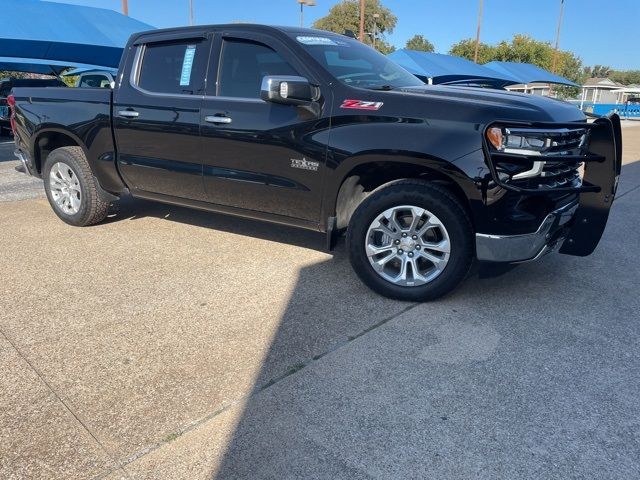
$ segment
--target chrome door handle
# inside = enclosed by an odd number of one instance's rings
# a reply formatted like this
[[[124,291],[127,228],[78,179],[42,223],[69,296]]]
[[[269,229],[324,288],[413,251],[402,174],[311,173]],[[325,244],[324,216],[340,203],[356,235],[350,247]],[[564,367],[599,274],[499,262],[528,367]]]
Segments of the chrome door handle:
[[[224,124],[228,124],[232,123],[232,117],[211,115],[212,116],[207,116],[205,117],[205,121],[209,123]]]
[[[118,115],[122,117],[129,118],[136,118],[139,116],[139,112],[132,110],[120,110],[122,111],[118,111]]]

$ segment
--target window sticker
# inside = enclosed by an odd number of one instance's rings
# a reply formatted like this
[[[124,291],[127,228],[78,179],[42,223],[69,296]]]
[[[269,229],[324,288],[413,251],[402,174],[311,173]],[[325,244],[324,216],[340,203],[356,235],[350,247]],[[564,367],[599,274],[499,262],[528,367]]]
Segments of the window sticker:
[[[327,37],[307,36],[296,36],[297,41],[305,45],[330,45],[334,46],[338,44],[331,39]]]
[[[194,58],[196,49],[196,45],[188,45],[185,51],[180,80],[180,86],[188,86],[190,83],[190,79],[193,66]]]

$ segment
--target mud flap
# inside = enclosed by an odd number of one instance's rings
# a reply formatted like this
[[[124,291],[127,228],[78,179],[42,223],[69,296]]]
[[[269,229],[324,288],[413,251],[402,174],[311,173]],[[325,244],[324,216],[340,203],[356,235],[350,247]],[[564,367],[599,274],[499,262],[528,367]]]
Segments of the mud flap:
[[[586,256],[592,253],[598,244],[604,231],[607,222],[610,209],[616,193],[622,162],[622,144],[620,118],[617,114],[599,118],[594,122],[596,126],[592,128],[590,133],[589,148],[590,153],[604,157],[604,162],[590,162],[585,165],[585,171],[583,181],[584,185],[593,185],[599,187],[599,192],[584,192],[580,194],[578,209],[575,214],[572,225],[559,251],[559,253],[578,256]]]

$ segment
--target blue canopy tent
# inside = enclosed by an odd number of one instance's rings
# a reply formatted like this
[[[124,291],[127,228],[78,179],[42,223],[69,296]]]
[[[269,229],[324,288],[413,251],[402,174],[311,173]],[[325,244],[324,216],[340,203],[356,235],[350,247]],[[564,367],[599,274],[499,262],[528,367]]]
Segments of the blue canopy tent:
[[[111,10],[35,0],[2,0],[3,12],[10,12],[11,20],[3,22],[0,31],[0,56],[4,65],[9,68],[0,67],[4,69],[37,73],[50,73],[63,66],[101,66],[114,68],[118,66],[123,49],[130,35],[136,32],[153,29],[151,26]],[[44,70],[47,65],[54,67],[46,72]],[[16,59],[13,63],[8,59]]]
[[[509,74],[491,70],[460,57],[406,49],[402,49],[388,54],[388,57],[412,73],[428,83],[440,84],[463,83],[467,84],[474,83],[500,88],[507,85],[520,83],[519,79],[515,78]]]
[[[535,82],[556,84],[579,87],[579,85],[563,77],[554,74],[532,64],[525,63],[493,61],[484,65],[484,67],[493,71],[500,75],[508,75],[517,79],[517,83],[527,85]]]
[[[31,59],[4,57],[0,57],[0,71],[9,71],[31,73],[50,75],[60,75],[64,71],[70,67],[69,62],[62,62],[49,60]],[[101,71],[108,71],[112,69],[94,65],[80,64],[75,63],[74,70],[81,70],[77,74],[86,71],[100,70]]]

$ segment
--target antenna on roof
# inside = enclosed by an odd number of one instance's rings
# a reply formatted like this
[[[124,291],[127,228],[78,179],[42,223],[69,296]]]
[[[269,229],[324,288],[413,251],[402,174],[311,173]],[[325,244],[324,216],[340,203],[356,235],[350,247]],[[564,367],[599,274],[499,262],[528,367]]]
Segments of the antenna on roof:
[[[352,38],[357,38],[353,30],[346,29],[343,34],[345,36]]]

